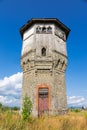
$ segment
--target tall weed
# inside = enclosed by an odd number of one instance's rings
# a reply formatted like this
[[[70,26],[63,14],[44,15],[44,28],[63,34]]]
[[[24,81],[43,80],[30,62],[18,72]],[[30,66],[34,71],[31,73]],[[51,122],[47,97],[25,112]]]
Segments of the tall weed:
[[[23,120],[17,111],[15,112],[16,111],[11,111],[1,112],[0,110],[0,130],[87,130],[87,123],[86,112],[81,113],[81,115],[75,112],[71,112],[67,115],[61,116],[46,116],[39,118],[33,118],[32,116],[31,121],[29,120]]]

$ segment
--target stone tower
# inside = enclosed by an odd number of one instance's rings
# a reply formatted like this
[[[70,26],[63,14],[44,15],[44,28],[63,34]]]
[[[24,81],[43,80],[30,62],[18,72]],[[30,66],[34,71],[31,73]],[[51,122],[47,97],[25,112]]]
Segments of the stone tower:
[[[65,72],[67,65],[67,59],[66,42],[70,29],[68,28],[62,23],[57,19],[53,18],[46,18],[44,19],[32,19],[25,24],[25,25],[21,27],[20,32],[21,35],[23,40],[22,50],[21,59],[21,66],[23,70],[23,74],[22,91],[22,100],[25,95],[29,96],[33,104],[33,109],[32,114],[35,116],[46,114],[53,115],[58,114],[65,113],[67,109],[66,87],[65,82]]]

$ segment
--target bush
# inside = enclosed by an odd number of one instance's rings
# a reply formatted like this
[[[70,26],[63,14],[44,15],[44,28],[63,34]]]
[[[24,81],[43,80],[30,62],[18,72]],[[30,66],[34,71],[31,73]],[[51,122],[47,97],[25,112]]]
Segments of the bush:
[[[75,109],[75,112],[80,112],[82,110],[78,109]]]
[[[23,100],[23,102],[22,115],[23,119],[25,120],[29,119],[32,111],[32,106],[33,108],[32,103],[30,99],[31,98],[26,95]]]
[[[17,111],[21,108],[14,106],[12,109],[12,110]]]
[[[70,111],[73,112],[77,112],[75,113],[80,112],[81,112],[81,109],[79,108],[71,108]]]

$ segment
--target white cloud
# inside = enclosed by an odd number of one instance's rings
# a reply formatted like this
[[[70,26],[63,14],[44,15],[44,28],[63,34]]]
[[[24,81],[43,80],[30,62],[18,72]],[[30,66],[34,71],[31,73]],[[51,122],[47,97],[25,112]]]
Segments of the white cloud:
[[[2,78],[4,79],[0,80],[0,101],[3,105],[12,106],[20,106],[21,91],[22,83],[22,74],[23,73],[19,72],[16,74],[11,75],[13,76]],[[68,95],[67,100],[67,102],[69,106],[87,106],[87,99],[85,97],[81,96],[71,96],[69,97]]]
[[[1,80],[0,81],[0,101],[3,105],[14,106],[20,106],[20,101],[21,93],[22,79],[22,73],[18,72],[18,73],[13,75],[9,77],[6,77]]]
[[[81,96],[70,96],[72,97],[67,97],[67,99],[68,105],[73,106],[85,106],[87,103],[87,99],[85,97]]]

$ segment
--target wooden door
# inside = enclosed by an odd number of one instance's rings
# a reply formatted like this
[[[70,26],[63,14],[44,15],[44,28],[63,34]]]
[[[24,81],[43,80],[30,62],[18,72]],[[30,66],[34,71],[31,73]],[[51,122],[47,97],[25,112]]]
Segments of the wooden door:
[[[41,89],[40,87],[38,94],[38,98],[39,96],[38,101],[38,115],[41,116],[44,114],[47,114],[49,109],[48,104],[48,89],[47,88],[43,88]]]

